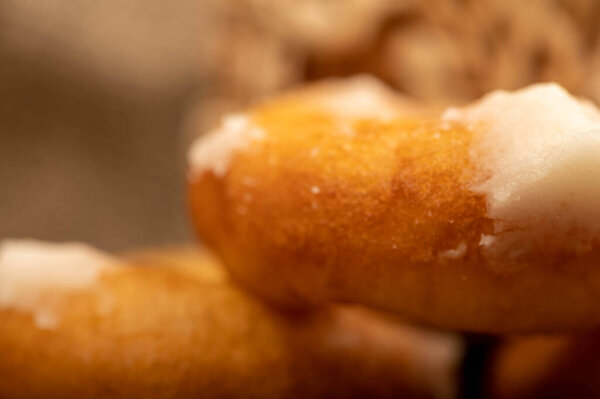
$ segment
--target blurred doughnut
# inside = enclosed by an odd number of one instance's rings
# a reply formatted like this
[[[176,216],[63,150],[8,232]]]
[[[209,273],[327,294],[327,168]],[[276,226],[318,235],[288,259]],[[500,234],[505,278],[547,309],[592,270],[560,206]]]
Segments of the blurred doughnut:
[[[499,348],[496,354],[490,382],[489,397],[496,399],[570,398],[587,399],[600,398],[600,338],[597,332],[578,335],[556,335],[524,337],[510,339]]]
[[[226,116],[219,128],[193,143],[190,153],[190,201],[195,225],[202,239],[222,256],[237,279],[252,290],[279,304],[297,307],[339,301],[359,303],[394,311],[409,319],[434,326],[481,332],[537,332],[581,329],[600,325],[600,175],[600,112],[593,104],[576,99],[555,84],[539,84],[514,92],[495,92],[464,108],[426,111],[403,100],[373,80],[359,78],[322,83],[255,106],[249,112]]]
[[[231,285],[215,258],[205,252],[189,250],[150,251],[116,259],[79,244],[53,245],[27,241],[7,241],[0,248],[0,397],[5,398],[268,398],[340,398],[361,397],[452,398],[455,394],[454,375],[461,351],[459,342],[454,337],[405,327],[363,310],[351,307],[324,309],[311,313],[286,314],[271,309]]]

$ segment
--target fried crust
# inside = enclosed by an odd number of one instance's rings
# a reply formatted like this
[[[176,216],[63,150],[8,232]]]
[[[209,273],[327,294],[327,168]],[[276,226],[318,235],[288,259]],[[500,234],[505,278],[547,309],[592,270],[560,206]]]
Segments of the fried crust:
[[[484,237],[494,233],[494,221],[487,216],[487,199],[471,188],[487,177],[472,162],[470,151],[482,128],[445,121],[428,113],[402,112],[395,118],[349,118],[327,112],[307,95],[288,95],[252,109],[248,113],[251,122],[266,133],[232,155],[227,173],[220,177],[207,169],[190,175],[189,195],[192,214],[199,237],[223,257],[227,266],[242,284],[273,302],[290,307],[312,306],[335,301],[358,303],[396,312],[410,320],[438,327],[489,333],[567,331],[599,326],[600,274],[594,266],[599,261],[598,247],[585,254],[564,253],[550,242],[541,242],[525,256],[512,260],[509,250],[491,251],[482,246]]]
[[[344,308],[324,309],[315,312],[290,314],[273,309],[241,291],[230,283],[215,258],[205,253],[190,251],[151,252],[129,256],[128,264],[119,271],[104,275],[95,286],[77,293],[55,293],[59,323],[54,329],[41,329],[36,327],[30,314],[7,310],[0,311],[0,376],[0,398],[62,398],[69,397],[102,398],[313,398],[390,397],[429,398],[452,397],[454,388],[452,379],[458,355],[458,343],[451,338],[419,332],[359,309]]]

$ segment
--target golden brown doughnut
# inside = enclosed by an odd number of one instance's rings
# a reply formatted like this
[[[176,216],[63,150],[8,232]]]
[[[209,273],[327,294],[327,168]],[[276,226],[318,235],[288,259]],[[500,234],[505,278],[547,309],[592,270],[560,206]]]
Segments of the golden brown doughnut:
[[[270,308],[234,287],[213,257],[207,253],[189,250],[151,251],[119,259],[109,258],[81,245],[60,246],[28,242],[8,242],[0,251],[0,398],[338,398],[363,397],[450,398],[455,395],[454,374],[460,354],[460,345],[454,337],[405,327],[363,310],[349,307],[324,309],[311,313],[286,314]]]
[[[363,78],[329,82],[257,105],[245,113],[226,116],[218,130],[196,140],[190,152],[190,202],[195,225],[202,240],[220,254],[239,282],[275,302],[289,306],[316,305],[334,301],[359,303],[393,311],[409,319],[434,326],[484,332],[523,332],[583,329],[600,325],[600,112],[592,105],[576,99],[555,84],[542,84],[511,93],[496,92],[467,107],[426,114],[374,82]]]

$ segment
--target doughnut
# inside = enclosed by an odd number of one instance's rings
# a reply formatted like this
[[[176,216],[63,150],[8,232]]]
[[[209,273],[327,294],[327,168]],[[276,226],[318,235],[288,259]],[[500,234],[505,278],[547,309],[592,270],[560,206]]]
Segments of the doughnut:
[[[351,306],[328,307],[309,312],[284,312],[268,306],[232,285],[215,257],[203,250],[182,249],[148,250],[113,257],[82,244],[51,244],[25,240],[6,240],[0,247],[0,397],[5,398],[319,398],[371,397],[376,398],[452,398],[455,394],[454,376],[462,351],[460,341],[453,336],[402,325],[379,314]]]
[[[297,309],[335,302],[356,303],[390,311],[406,319],[430,326],[483,333],[575,331],[600,326],[600,111],[592,103],[575,98],[555,83],[537,84],[512,92],[496,91],[462,107],[446,109],[411,103],[370,78],[327,81],[255,104],[244,112],[225,116],[218,128],[196,139],[189,150],[189,201],[195,227],[202,241],[219,254],[238,282],[273,303]]]
[[[500,347],[495,355],[490,380],[489,397],[496,399],[571,398],[589,399],[600,398],[600,338],[597,331],[589,333],[566,335],[553,335],[517,337],[508,340]]]

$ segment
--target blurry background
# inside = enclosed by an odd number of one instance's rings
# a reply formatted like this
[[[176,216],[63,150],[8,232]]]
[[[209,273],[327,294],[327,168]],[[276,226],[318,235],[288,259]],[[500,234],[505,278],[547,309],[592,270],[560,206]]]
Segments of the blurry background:
[[[185,150],[191,139],[215,123],[222,112],[232,111],[255,99],[304,81],[366,72],[375,74],[403,92],[422,100],[443,103],[468,101],[494,88],[517,88],[536,81],[556,80],[577,94],[600,101],[600,1],[594,0],[393,0],[180,0],[173,2],[154,0],[105,0],[99,3],[85,0],[0,0],[0,236],[32,237],[55,240],[83,240],[108,249],[186,242],[194,239],[185,214]]]

